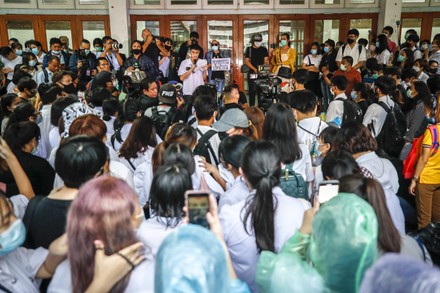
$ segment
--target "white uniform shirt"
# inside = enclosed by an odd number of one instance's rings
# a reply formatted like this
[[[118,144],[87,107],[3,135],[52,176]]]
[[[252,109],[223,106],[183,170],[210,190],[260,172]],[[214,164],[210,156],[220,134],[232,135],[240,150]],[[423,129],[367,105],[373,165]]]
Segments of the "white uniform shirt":
[[[303,60],[303,64],[306,64],[308,66],[313,65],[317,68],[319,68],[320,63],[322,58],[322,55],[317,55],[314,58],[312,54],[308,54],[310,55],[305,56]]]
[[[116,119],[116,117],[114,116],[110,116],[110,120],[108,121],[103,120],[103,121],[106,125],[107,129],[107,134],[106,132],[107,138],[107,142],[110,139],[114,132],[114,122]]]
[[[427,83],[428,78],[429,80],[429,75],[424,72],[422,72],[418,77],[417,79],[426,83]]]
[[[40,247],[34,250],[21,247],[0,258],[0,284],[12,292],[38,293],[39,291],[40,280],[34,278],[36,274],[43,264],[48,254],[48,250]]]
[[[176,229],[182,225],[182,223],[178,224],[175,228],[167,227],[164,223],[166,222],[166,218],[160,217],[154,217],[142,222],[137,232],[138,239],[146,246],[145,255],[146,260],[144,261],[148,263],[148,271],[144,276],[146,280],[148,285],[145,289],[150,292],[154,292],[154,287],[155,265],[158,251],[164,239]],[[160,218],[162,222],[159,221]]]
[[[384,123],[386,119],[387,114],[385,110],[379,104],[373,103],[368,108],[364,116],[363,121],[364,126],[368,127],[371,123],[373,124],[373,128],[372,135],[375,137],[379,134],[382,129]],[[394,107],[395,105],[394,101],[388,96],[383,96],[379,98],[379,101],[383,102],[389,107]]]
[[[45,76],[43,71],[44,70],[48,73],[48,84],[52,83],[52,80],[53,72],[50,71],[46,68],[39,72],[37,76],[37,84],[39,85],[43,83],[45,83]]]
[[[192,95],[195,89],[199,86],[204,84],[203,75],[203,67],[207,65],[207,61],[203,59],[198,59],[196,66],[197,66],[194,70],[183,82],[183,90],[182,88],[183,95]],[[178,72],[179,77],[185,73],[191,68],[193,64],[191,59],[186,59],[181,62]]]
[[[209,139],[209,141],[210,143],[217,160],[218,161],[219,160],[219,156],[218,151],[221,141],[218,134],[219,133],[215,134]],[[200,126],[196,127],[204,134],[208,132],[210,130],[215,130],[214,128],[207,126],[198,125]],[[215,161],[211,153],[208,148],[208,150],[211,158],[211,163],[215,165]],[[199,140],[201,136],[200,135],[197,131],[197,140]]]
[[[260,255],[258,251],[250,217],[248,218],[247,229],[251,235],[246,232],[242,219],[245,213],[244,207],[246,201],[242,201],[234,205],[224,205],[219,216],[223,231],[226,244],[230,253],[233,265],[239,279],[248,284],[252,292],[258,292],[255,280],[256,272],[256,267]],[[274,214],[275,248],[275,253],[279,252],[282,247],[289,238],[301,227],[303,216],[305,210],[303,205],[298,199],[285,195],[278,186],[272,189],[274,200],[278,204]]]
[[[53,126],[49,133],[49,141],[50,149],[52,150],[58,147],[60,143],[61,139],[59,132],[59,128],[57,126]]]
[[[328,124],[324,122],[318,117],[312,117],[301,120],[297,122],[297,132],[298,142],[306,145],[309,150],[311,150],[314,142],[322,131],[323,130],[328,127]]]
[[[65,260],[58,266],[53,277],[48,289],[47,293],[71,293],[72,289],[71,270],[69,261]],[[137,265],[131,273],[127,286],[124,292],[130,293],[135,292],[154,292],[147,289],[150,285],[146,277],[149,271],[150,262],[144,261]]]
[[[22,64],[22,58],[21,56],[17,56],[15,59],[11,60],[4,58],[3,62],[4,64],[4,68],[8,68],[12,69],[12,71],[8,73],[7,72],[6,79],[11,80],[12,80],[14,72],[15,66],[19,64]]]
[[[353,48],[352,48],[347,44],[346,43],[345,48],[343,51],[343,46],[340,47],[337,54],[336,61],[341,62],[343,57],[347,56],[351,56],[353,59],[353,67],[358,64],[357,63],[361,62],[366,61],[366,50],[363,46],[361,49],[361,53],[359,55],[359,46],[362,46],[357,43],[356,42]]]
[[[384,191],[387,207],[390,213],[391,218],[395,226],[400,233],[400,234],[405,235],[405,221],[403,212],[401,208],[399,200],[396,195],[399,188],[398,174],[391,162],[387,159],[378,157],[375,152],[371,152],[357,158],[356,161],[360,167],[367,169],[381,185]]]
[[[120,143],[116,137],[114,140],[114,145],[112,145],[111,138],[112,137],[108,138],[107,143],[114,148],[114,149],[117,153],[128,136],[132,126],[132,123],[128,123],[123,125],[120,131],[120,136],[122,140],[122,143]]]
[[[52,149],[51,148],[49,140],[49,135],[50,131],[55,127],[51,124],[50,118],[51,106],[53,105],[44,105],[40,111],[42,119],[40,123],[38,125],[40,129],[41,137],[40,143],[44,144],[44,148],[46,151],[46,157],[47,159],[50,154]]]
[[[17,194],[19,195],[15,195],[9,198],[10,202],[12,203],[14,214],[16,217],[22,219],[25,213],[27,206],[29,202],[29,199],[25,196],[21,194]]]
[[[377,59],[379,64],[383,64],[384,65],[388,64],[388,60],[389,60],[391,54],[389,50],[385,49],[380,54],[376,55],[376,59]]]
[[[221,210],[223,206],[228,205],[233,205],[237,203],[247,199],[247,198],[251,192],[245,182],[241,175],[236,177],[234,182],[232,186],[220,197],[219,206],[219,210]]]
[[[334,122],[336,118],[339,118],[339,125],[342,123],[344,111],[344,102],[336,99],[341,98],[345,100],[347,99],[345,92],[343,92],[335,97],[333,101],[330,102],[326,115],[326,122]]]

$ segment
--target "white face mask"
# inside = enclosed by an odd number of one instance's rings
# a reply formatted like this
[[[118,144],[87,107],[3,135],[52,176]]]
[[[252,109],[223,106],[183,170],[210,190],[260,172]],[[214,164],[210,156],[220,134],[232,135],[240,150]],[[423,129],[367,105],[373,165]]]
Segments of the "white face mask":
[[[417,72],[421,71],[420,70],[420,67],[414,66],[413,65],[413,69]]]
[[[341,63],[340,68],[342,71],[346,71],[347,69],[345,65],[343,63],[342,65]]]
[[[260,47],[262,43],[263,42],[256,42],[254,43],[256,47]]]

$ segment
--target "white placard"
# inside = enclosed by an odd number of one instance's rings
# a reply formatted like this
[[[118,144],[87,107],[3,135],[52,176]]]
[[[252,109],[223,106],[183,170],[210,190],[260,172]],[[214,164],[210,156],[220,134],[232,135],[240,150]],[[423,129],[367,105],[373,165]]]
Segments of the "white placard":
[[[211,67],[212,71],[229,71],[230,69],[230,58],[213,58],[212,61],[212,65]]]

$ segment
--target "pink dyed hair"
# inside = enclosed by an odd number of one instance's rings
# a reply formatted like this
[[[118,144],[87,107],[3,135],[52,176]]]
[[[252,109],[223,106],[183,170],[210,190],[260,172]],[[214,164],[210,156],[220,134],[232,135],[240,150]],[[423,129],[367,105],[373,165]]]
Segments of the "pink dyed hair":
[[[68,248],[68,253],[71,269],[72,288],[74,293],[84,292],[90,284],[93,278],[94,270],[94,257],[95,253],[94,240],[100,240],[104,243],[106,254],[110,255],[129,245],[138,241],[132,226],[132,216],[135,211],[136,199],[136,194],[123,180],[108,176],[101,176],[87,182],[80,188],[77,196],[73,202],[69,211],[67,220]],[[111,292],[123,292],[128,282],[130,274],[128,274],[112,288]]]

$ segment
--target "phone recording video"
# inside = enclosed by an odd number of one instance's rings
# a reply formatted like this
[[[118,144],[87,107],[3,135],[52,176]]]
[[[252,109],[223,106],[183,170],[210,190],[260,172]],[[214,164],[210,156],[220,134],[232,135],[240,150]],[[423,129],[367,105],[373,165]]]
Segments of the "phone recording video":
[[[209,210],[209,193],[204,192],[192,191],[186,191],[185,195],[187,199],[187,206],[189,218],[189,222],[193,224],[199,225],[209,229],[209,225],[206,219],[206,215]]]
[[[319,195],[319,201],[321,204],[326,202],[328,201],[337,195],[339,191],[339,181],[337,180],[327,180],[329,181],[324,181],[319,184],[318,197]]]

